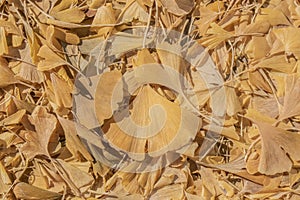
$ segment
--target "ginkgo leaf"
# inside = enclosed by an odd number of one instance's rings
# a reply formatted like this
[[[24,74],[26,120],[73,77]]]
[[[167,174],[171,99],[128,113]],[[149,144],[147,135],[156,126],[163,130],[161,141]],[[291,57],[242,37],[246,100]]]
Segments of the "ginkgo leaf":
[[[103,123],[105,119],[109,119],[112,115],[114,110],[113,111],[114,107],[116,110],[116,105],[112,105],[112,96],[115,88],[119,80],[120,81],[121,81],[122,75],[119,71],[111,71],[113,72],[108,72],[103,74],[100,78],[97,87],[95,94],[95,109],[96,115],[100,125],[103,125]]]
[[[195,22],[198,27],[201,35],[207,34],[206,33],[210,25],[210,23],[217,19],[218,13],[213,11],[206,7],[200,7],[200,12],[201,16],[199,20]]]
[[[294,75],[287,76],[285,79],[285,87],[286,85],[285,91],[284,102],[282,110],[281,109],[280,114],[278,120],[280,121],[284,119],[300,115],[300,105],[299,101],[300,97],[300,78],[298,74],[292,74]]]
[[[73,23],[78,23],[82,22],[85,18],[85,14],[84,13],[81,9],[77,7],[72,7],[74,8],[70,8],[60,11],[56,12],[52,12],[52,15],[59,20],[66,22]]]
[[[64,132],[66,139],[66,145],[69,151],[76,157],[80,159],[82,155],[86,160],[92,161],[93,159],[87,150],[82,144],[76,133],[77,131],[75,123],[69,120],[65,119],[61,117],[58,117],[58,119],[64,130]]]
[[[143,49],[139,51],[138,51],[136,60],[134,60],[135,67],[136,65],[137,67],[145,64],[157,63],[151,54],[148,49],[145,48]]]
[[[111,144],[117,148],[126,151],[137,159],[143,159],[146,152],[151,156],[158,156],[168,151],[179,149],[192,140],[194,130],[190,130],[191,127],[195,127],[195,123],[198,124],[199,120],[195,115],[181,108],[177,104],[170,102],[159,95],[149,86],[143,86],[132,104],[133,108],[130,115],[126,112],[122,112],[117,116],[113,116],[118,123],[115,122],[111,123],[109,128],[105,134],[106,137]],[[184,130],[185,135],[179,133]],[[134,154],[139,156],[135,157]]]
[[[241,111],[242,111],[242,109],[241,104],[237,95],[235,89],[232,85],[228,85],[228,87],[225,87],[226,98],[226,102],[227,106],[226,105],[227,114],[230,116],[232,116]]]
[[[8,47],[7,42],[6,35],[4,27],[0,27],[0,37],[1,41],[0,46],[0,55],[7,54],[8,54]]]
[[[20,182],[21,183],[17,183],[13,190],[13,192],[18,199],[26,199],[37,200],[44,199],[53,200],[57,200],[61,198],[62,196],[61,194],[53,192],[36,187],[29,184],[28,183]]]
[[[18,81],[15,77],[14,73],[11,70],[8,66],[8,64],[6,60],[0,56],[0,88],[3,87],[5,87],[11,84],[17,83]]]
[[[18,52],[19,56],[20,54],[20,59],[21,59],[26,62],[20,62],[19,67],[20,65],[20,69],[19,71],[16,75],[16,77],[20,78],[23,80],[25,80],[34,83],[40,83],[44,81],[45,79],[44,73],[40,71],[37,70],[37,67],[32,64],[32,59],[30,55],[30,46],[28,45],[26,45],[24,49],[20,49]]]
[[[183,199],[184,197],[184,190],[182,185],[180,184],[172,184],[174,185],[169,185],[162,188],[154,192],[149,199],[149,200],[164,199],[170,198],[171,199]]]
[[[272,89],[265,79],[259,71],[255,71],[250,73],[249,74],[249,80],[250,84],[256,88],[261,89],[267,92],[272,93]]]
[[[26,142],[21,148],[21,152],[25,155],[27,159],[31,159],[38,155],[44,155],[50,157],[48,150],[48,145],[50,138],[55,130],[57,124],[57,120],[55,116],[47,112],[46,108],[39,106],[37,107],[36,107],[31,116],[29,119],[32,124],[33,124],[35,128],[35,132],[31,131],[25,131],[25,136]]]
[[[66,61],[56,53],[52,50],[46,45],[43,45],[40,49],[38,53],[38,56],[44,59],[38,63],[38,70],[45,71],[50,70],[59,66],[66,65],[67,63],[67,61]]]
[[[90,0],[86,2],[88,3],[87,4],[90,8],[94,9],[98,9],[100,7],[105,4],[106,0]]]
[[[247,45],[245,49],[245,51],[250,58],[256,60],[260,59],[264,57],[268,54],[270,50],[270,46],[269,46],[266,38],[264,37],[252,37],[252,38],[248,44]],[[259,44],[260,48],[256,48]]]
[[[290,23],[288,20],[287,15],[286,17],[280,8],[275,9],[273,8],[262,8],[261,10],[261,14],[256,17],[255,21],[258,23],[264,21],[265,21],[269,22],[271,26],[282,25],[290,25]]]
[[[54,73],[53,72],[50,76],[52,82],[53,90],[55,97],[55,102],[58,106],[62,107],[69,108],[72,106],[72,99],[71,92],[72,94],[72,89],[65,80],[64,80],[59,77]]]
[[[180,1],[178,0],[160,0],[161,4],[162,2],[163,7],[165,7],[169,12],[179,16],[187,14],[192,10],[195,4],[193,0]]]
[[[183,75],[185,74],[186,70],[185,64],[183,59],[181,55],[181,49],[182,47],[178,44],[173,44],[163,43],[158,45],[157,53],[159,58],[161,62],[164,66],[174,68],[175,70]],[[166,49],[169,49],[169,51],[164,50]]]
[[[57,163],[56,164],[61,173],[62,177],[70,187],[77,196],[78,196],[88,190],[93,182],[94,180],[92,176],[93,175],[88,174],[88,173],[81,170],[72,164],[60,159],[56,159]]]
[[[6,126],[20,123],[26,112],[26,111],[27,110],[23,109],[21,110],[20,110],[4,119],[0,121],[0,125],[4,125]]]
[[[116,19],[115,14],[112,7],[109,5],[105,6],[101,6],[101,7],[97,9],[97,12],[93,20],[92,25],[93,26],[101,24],[114,24],[116,23]],[[98,35],[104,35],[108,33],[111,29],[111,27],[104,27],[100,28],[92,27],[91,30],[93,31],[97,31]]]
[[[263,58],[260,62],[255,65],[255,67],[270,69],[273,69],[271,70],[287,73],[292,73],[295,67],[296,63],[295,61],[291,60],[288,63],[285,56],[283,55],[273,55],[275,56],[267,57]]]
[[[299,41],[300,37],[300,31],[298,28],[288,27],[286,28],[282,28],[273,30],[273,32],[283,45],[285,49],[285,51],[288,56],[293,55],[297,58],[295,59],[300,59],[300,52],[299,47],[300,49],[300,44],[296,41]]]
[[[273,175],[278,173],[289,172],[293,165],[293,161],[300,161],[300,154],[298,153],[300,150],[299,146],[300,138],[300,134],[291,132],[285,130],[281,128],[272,126],[271,124],[264,121],[258,121],[258,119],[248,118],[256,124],[259,130],[261,138],[261,145],[262,145],[260,158],[259,159],[259,164],[257,168],[260,173],[268,175]]]
[[[134,20],[135,19],[137,19],[142,22],[147,22],[149,17],[148,17],[149,15],[144,9],[142,6],[140,6],[138,2],[133,0],[129,1],[127,1],[127,3],[121,15],[120,17],[119,15],[119,21],[124,22],[130,22]]]
[[[217,24],[215,23],[211,23],[210,26],[212,28],[208,29],[208,30],[206,34],[210,36],[208,36],[199,40],[202,45],[206,46],[210,49],[212,49],[216,47],[221,43],[225,41],[233,36],[234,36],[234,34],[225,30]]]

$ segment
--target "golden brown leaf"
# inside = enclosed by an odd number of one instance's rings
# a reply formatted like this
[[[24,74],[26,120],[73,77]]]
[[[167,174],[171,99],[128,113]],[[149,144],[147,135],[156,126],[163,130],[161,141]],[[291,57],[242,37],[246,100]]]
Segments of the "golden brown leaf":
[[[298,152],[300,151],[298,143],[300,142],[300,135],[296,133],[285,131],[284,129],[272,126],[271,124],[263,121],[259,121],[257,119],[249,118],[257,125],[260,132],[262,146],[260,158],[259,160],[258,171],[263,174],[269,175],[273,175],[279,173],[288,172],[292,169],[293,161],[300,161],[300,155]]]
[[[149,86],[143,86],[132,104],[133,108],[130,117],[133,122],[128,122],[125,112],[121,113],[117,117],[122,120],[117,123],[111,123],[109,128],[105,135],[112,144],[118,148],[124,150],[137,159],[143,160],[146,152],[151,156],[158,156],[168,151],[179,149],[190,141],[195,136],[191,135],[194,131],[189,128],[195,127],[195,123],[199,125],[200,122],[195,115],[181,108],[176,104],[167,100],[159,95]],[[152,111],[150,108],[155,105],[161,106]],[[185,130],[186,135],[181,134],[177,134],[181,130]],[[161,113],[158,109],[163,109],[165,113]],[[119,126],[124,123],[125,127],[120,128]],[[126,132],[122,131],[126,129]],[[169,147],[166,150],[165,147]]]
[[[0,88],[3,87],[5,87],[11,84],[17,83],[18,81],[15,77],[14,73],[11,70],[8,66],[8,64],[6,60],[0,56]]]
[[[165,7],[169,12],[179,16],[187,14],[193,9],[194,5],[194,1],[192,0],[181,1],[175,0],[160,0],[161,4],[162,2],[163,7]]]
[[[44,45],[39,49],[38,56],[44,59],[38,63],[38,70],[45,71],[46,71],[50,70],[59,66],[65,65],[68,63],[64,59],[52,50],[46,45]]]
[[[23,182],[21,182],[17,184],[16,185],[13,190],[13,191],[15,195],[18,199],[24,199],[39,200],[43,199],[52,200],[56,200],[61,198],[62,196],[61,194],[53,192],[48,191],[31,185]]]
[[[46,108],[39,106],[37,107],[36,107],[31,116],[29,119],[31,123],[35,126],[35,132],[31,131],[25,131],[25,136],[26,142],[21,148],[22,153],[26,156],[26,158],[30,160],[31,159],[38,155],[44,155],[50,157],[48,150],[48,144],[51,136],[56,128],[57,122],[57,120],[55,116],[47,112]]]
[[[93,159],[87,150],[82,144],[76,133],[77,132],[76,129],[74,122],[65,119],[61,117],[58,117],[58,119],[64,130],[64,132],[66,139],[66,145],[68,149],[77,159],[81,159],[81,155],[82,156],[87,160],[92,161]]]
[[[278,119],[280,121],[284,119],[300,115],[300,105],[299,101],[300,97],[300,78],[298,74],[292,74],[294,75],[286,76],[285,83],[286,88],[285,89],[284,103]]]
[[[105,73],[101,76],[99,81],[97,87],[95,95],[95,110],[97,118],[101,126],[103,123],[105,119],[109,119],[112,115],[114,110],[112,106],[116,106],[112,104],[112,96],[115,88],[119,80],[120,81],[121,81],[122,75],[119,71],[114,71],[106,73]]]

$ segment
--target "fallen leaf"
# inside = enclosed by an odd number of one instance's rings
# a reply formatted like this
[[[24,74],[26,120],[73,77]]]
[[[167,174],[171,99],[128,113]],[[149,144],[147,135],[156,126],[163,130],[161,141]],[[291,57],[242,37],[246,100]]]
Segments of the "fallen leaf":
[[[6,35],[4,27],[0,27],[0,38],[2,42],[1,41],[0,48],[0,55],[7,54],[8,54],[8,47],[7,42]]]
[[[38,54],[37,55],[42,58],[44,58],[38,64],[38,70],[45,71],[53,69],[57,67],[62,66],[68,64],[64,59],[52,50],[46,45],[43,45],[39,50]]]
[[[16,79],[14,74],[8,66],[8,64],[6,60],[0,56],[0,88],[5,87],[12,84],[18,83],[18,80]]]
[[[169,185],[160,189],[156,191],[151,195],[149,199],[151,200],[168,199],[166,198],[175,199],[183,199],[184,197],[184,193],[183,186],[179,184],[172,184],[174,185]]]
[[[64,132],[66,139],[66,145],[68,149],[73,155],[74,156],[78,158],[76,159],[80,159],[82,155],[86,160],[92,161],[93,159],[87,150],[82,144],[76,133],[77,131],[74,122],[65,119],[61,117],[58,117],[58,119],[64,130]]]
[[[105,135],[109,142],[113,144],[114,146],[127,152],[137,159],[143,160],[146,152],[151,156],[159,156],[168,151],[179,149],[192,140],[193,136],[191,135],[194,131],[189,129],[194,126],[199,121],[195,115],[181,108],[177,104],[170,102],[159,95],[149,86],[143,86],[132,104],[133,108],[130,117],[132,121],[128,121],[127,114],[126,112],[122,112],[113,118],[118,119],[118,123],[111,123],[109,128]],[[158,104],[161,108],[151,111],[150,107]],[[178,134],[179,130],[185,130],[186,135]],[[160,113],[162,108],[165,113]],[[185,121],[184,119],[189,119],[189,121]],[[166,150],[165,147],[169,147]]]
[[[300,159],[299,149],[297,144],[300,142],[300,135],[277,127],[275,127],[270,124],[263,121],[259,121],[255,119],[250,118],[257,126],[259,130],[261,138],[261,146],[262,144],[261,154],[259,160],[258,171],[263,174],[269,175],[273,175],[278,173],[289,172],[293,165],[293,161],[299,161]]]
[[[21,182],[16,184],[13,190],[14,194],[15,194],[16,198],[21,199],[41,200],[43,199],[46,200],[54,200],[59,199],[63,196],[61,194],[53,192],[48,191],[31,185],[23,182]]]
[[[284,103],[278,119],[278,121],[284,120],[284,119],[300,115],[300,105],[299,101],[300,97],[300,79],[298,74],[292,74],[294,75],[286,76],[285,81],[285,86],[286,86],[285,90]]]
[[[300,59],[300,49],[299,51],[300,46],[296,41],[300,39],[300,30],[296,28],[288,27],[287,28],[283,28],[274,30],[273,31],[277,38],[280,40],[284,47],[286,55],[288,56],[292,55],[296,57],[296,59]]]
[[[78,196],[88,190],[91,186],[94,180],[94,178],[89,174],[81,170],[69,163],[59,159],[57,159],[57,167],[59,167],[60,172],[62,176],[62,177],[70,187],[71,188],[72,188],[74,193]]]
[[[26,143],[21,147],[21,151],[29,161],[31,159],[38,155],[44,155],[48,157],[50,157],[48,150],[48,144],[51,136],[56,128],[57,122],[56,117],[53,115],[48,113],[46,109],[46,108],[39,106],[37,107],[36,107],[31,116],[29,119],[32,124],[33,124],[35,128],[35,132],[31,131],[25,131],[25,137]]]
[[[0,125],[5,126],[13,125],[15,124],[19,124],[24,116],[26,112],[26,111],[27,110],[24,109],[20,110],[4,119],[1,122],[0,120]]]
[[[97,87],[95,94],[95,109],[96,115],[100,125],[103,125],[105,119],[109,119],[117,108],[116,105],[112,105],[112,96],[115,88],[118,82],[118,81],[122,81],[122,74],[118,71],[111,71],[113,72],[108,72],[103,74],[100,78]]]
[[[180,1],[176,0],[160,0],[163,6],[164,7],[171,13],[179,16],[187,14],[192,10],[195,4],[193,0]]]

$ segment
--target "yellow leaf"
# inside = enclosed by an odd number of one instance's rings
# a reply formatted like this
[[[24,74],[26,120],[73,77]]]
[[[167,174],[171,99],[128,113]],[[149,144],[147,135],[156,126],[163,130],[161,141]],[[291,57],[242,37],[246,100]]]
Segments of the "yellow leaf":
[[[97,9],[97,12],[93,20],[92,25],[92,26],[104,24],[114,24],[116,23],[116,19],[114,11],[111,5],[107,5],[105,6],[101,6],[101,7]],[[103,27],[101,28],[97,27],[93,27],[89,30],[93,31],[97,31],[98,35],[105,35],[113,28],[109,27]]]
[[[63,128],[66,139],[66,145],[69,151],[76,157],[80,159],[82,155],[86,160],[92,161],[93,159],[87,150],[82,144],[76,133],[77,132],[75,126],[74,122],[65,119],[61,117],[58,118],[58,119]]]
[[[0,48],[0,56],[4,54],[8,54],[8,46],[6,36],[5,29],[4,27],[0,27],[0,41],[1,39]]]
[[[64,10],[52,13],[53,17],[61,21],[72,23],[81,23],[85,18],[85,13],[77,7],[72,7],[74,8],[69,8]]]
[[[282,28],[273,30],[273,31],[276,36],[281,42],[283,45],[285,49],[285,51],[288,56],[293,55],[295,56],[298,61],[300,58],[300,45],[298,41],[300,40],[300,31],[298,28],[288,27],[286,28]]]
[[[109,119],[112,115],[113,114],[115,105],[112,105],[112,96],[115,88],[119,80],[120,81],[121,81],[122,75],[119,71],[111,71],[113,72],[104,73],[100,78],[97,87],[95,95],[95,109],[96,115],[100,125],[103,125],[103,123],[105,119]]]
[[[188,14],[193,8],[195,4],[196,3],[192,0],[179,1],[175,0],[160,0],[161,4],[162,2],[163,7],[164,7],[171,13],[180,16]]]
[[[58,55],[53,51],[46,45],[43,45],[40,49],[38,53],[38,57],[39,56],[44,59],[42,60],[38,63],[38,70],[45,71],[53,69],[59,66],[65,65],[68,63],[63,58]]]
[[[19,182],[21,183],[17,183],[13,190],[14,194],[15,194],[16,198],[21,199],[26,199],[37,200],[44,199],[53,200],[57,200],[61,198],[62,196],[61,194],[53,192],[48,191],[31,185],[23,182]]]
[[[299,103],[300,97],[300,79],[299,74],[292,74],[294,75],[286,76],[285,81],[285,91],[284,102],[282,110],[281,109],[280,114],[278,120],[280,121],[284,119],[300,115],[300,101]]]
[[[8,64],[6,60],[0,56],[0,88],[5,87],[7,86],[18,82],[18,80],[16,79],[14,74],[8,66]]]
[[[115,122],[111,123],[109,128],[105,135],[110,143],[112,143],[114,146],[127,152],[136,159],[143,160],[146,152],[151,156],[159,156],[166,152],[178,149],[189,142],[194,137],[193,134],[194,130],[190,130],[191,127],[195,127],[195,123],[199,125],[200,122],[198,118],[190,112],[183,109],[176,104],[167,100],[158,94],[149,86],[143,86],[132,104],[133,109],[130,116],[126,117],[126,112],[121,112],[113,118],[118,119],[118,125]],[[176,134],[182,130],[185,130],[185,135],[181,134]],[[155,105],[159,105],[159,107],[155,106],[157,108],[150,108]],[[120,129],[120,124],[125,126]]]
[[[72,89],[68,84],[68,83],[59,77],[54,73],[53,72],[50,76],[53,88],[53,90],[55,97],[55,102],[59,107],[70,108],[72,107],[72,99],[71,92],[72,94]]]
[[[260,173],[268,175],[273,175],[279,173],[288,172],[291,170],[293,163],[292,161],[300,161],[300,155],[299,153],[300,149],[298,144],[300,143],[300,136],[299,134],[287,131],[281,128],[275,127],[270,124],[263,121],[258,121],[259,119],[248,118],[256,124],[259,130],[261,138],[261,145],[262,145],[260,158],[259,159],[259,164],[257,167],[257,169]]]
[[[26,143],[21,147],[21,151],[25,156],[29,160],[33,158],[38,155],[44,155],[49,157],[48,146],[49,141],[55,129],[56,129],[57,121],[55,116],[47,112],[46,108],[39,106],[37,107],[36,107],[31,116],[29,119],[31,123],[35,126],[35,132],[31,131],[25,131],[25,135]]]

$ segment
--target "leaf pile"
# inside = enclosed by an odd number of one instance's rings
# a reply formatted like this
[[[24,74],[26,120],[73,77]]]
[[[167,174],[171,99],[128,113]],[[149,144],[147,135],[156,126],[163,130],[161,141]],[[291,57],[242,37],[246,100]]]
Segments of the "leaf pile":
[[[300,132],[300,4],[293,0],[239,0],[235,1],[181,0],[60,0],[9,0],[0,2],[0,193],[0,198],[7,199],[187,199],[300,199]],[[187,150],[168,166],[155,171],[140,173],[131,173],[113,169],[96,160],[93,156],[93,149],[87,149],[80,137],[87,136],[84,128],[78,132],[72,113],[75,77],[91,64],[106,72],[97,89],[104,92],[95,97],[97,122],[86,120],[86,124],[99,123],[103,128],[105,137],[123,150],[154,155],[155,151],[168,144],[180,122],[180,114],[184,111],[186,135],[182,135],[172,148],[176,151],[188,142],[193,142]],[[171,66],[193,84],[197,100],[197,116],[189,110],[181,111],[178,106],[182,103],[179,95],[168,88],[153,84],[144,85],[134,92],[131,101],[131,117],[138,125],[146,126],[153,118],[159,121],[161,116],[148,114],[149,108],[158,103],[166,109],[167,123],[155,137],[137,140],[125,134],[116,125],[112,117],[114,111],[110,102],[114,85],[124,74],[149,63],[153,63]],[[225,95],[216,86],[210,94],[205,88],[203,80],[197,76],[197,68],[186,63],[179,57],[162,50],[146,49],[125,53],[103,70],[90,55],[97,53],[99,60],[103,57],[105,49],[96,47],[101,42],[105,42],[110,37],[132,27],[150,27],[163,27],[166,31],[174,30],[189,36],[207,49],[224,81]],[[225,113],[217,113],[226,118],[222,127],[215,127],[216,137],[209,138],[209,120],[212,115],[212,99],[219,99],[218,105],[225,105]],[[127,42],[112,50],[117,54],[121,50],[133,48],[132,38],[127,38]],[[195,136],[190,134],[189,126],[199,119],[199,129]],[[106,148],[103,143],[92,135],[88,140],[101,149]],[[207,139],[213,141],[209,148],[202,146]],[[164,160],[157,160],[150,164],[163,165]],[[132,159],[142,160],[145,158],[132,155]],[[140,134],[140,130],[131,130],[133,135]],[[178,48],[175,43],[170,49]]]

